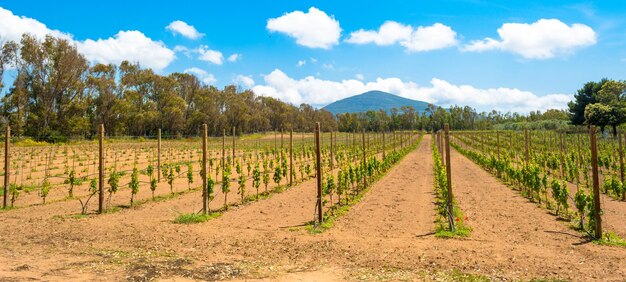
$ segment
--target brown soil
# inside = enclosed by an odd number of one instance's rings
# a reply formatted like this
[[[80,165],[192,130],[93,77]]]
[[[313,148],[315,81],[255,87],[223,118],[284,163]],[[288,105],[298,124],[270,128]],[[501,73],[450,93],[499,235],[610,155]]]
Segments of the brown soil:
[[[378,280],[442,280],[439,273],[457,269],[463,272],[484,275],[496,280],[525,279],[544,277],[584,281],[596,280],[621,281],[626,275],[626,270],[620,265],[626,252],[623,248],[601,246],[585,242],[578,233],[500,183],[469,160],[453,151],[452,158],[454,187],[459,205],[469,218],[467,222],[474,230],[468,239],[438,239],[433,236],[435,218],[430,137],[426,135],[420,146],[375,184],[361,202],[357,204],[326,233],[312,235],[299,226],[313,219],[315,184],[311,180],[261,201],[231,209],[222,216],[202,224],[182,225],[171,223],[179,211],[189,212],[199,207],[199,192],[190,193],[167,201],[150,203],[115,213],[79,219],[54,216],[67,213],[66,203],[61,202],[12,210],[0,213],[0,236],[4,239],[0,251],[0,276],[8,280],[119,280],[142,281],[154,279],[184,280],[260,279],[286,281],[327,281],[351,279]],[[443,276],[454,281],[456,276]]]

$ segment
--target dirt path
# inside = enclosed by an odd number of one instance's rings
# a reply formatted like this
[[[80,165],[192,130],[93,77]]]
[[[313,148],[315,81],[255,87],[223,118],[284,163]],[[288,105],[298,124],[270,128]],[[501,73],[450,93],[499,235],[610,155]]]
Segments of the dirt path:
[[[410,153],[386,175],[376,182],[360,203],[356,205],[327,232],[313,236],[301,228],[292,228],[312,220],[315,194],[313,179],[253,204],[232,208],[222,216],[202,224],[182,225],[171,223],[178,211],[187,211],[199,208],[198,192],[166,201],[147,204],[115,213],[82,219],[45,216],[45,212],[54,213],[55,204],[40,207],[37,217],[29,218],[28,209],[19,209],[2,213],[0,217],[0,237],[4,239],[0,252],[0,276],[20,280],[83,280],[102,279],[138,281],[161,278],[203,280],[242,279],[262,278],[268,280],[295,281],[341,280],[346,279],[377,280],[381,279],[455,281],[455,277],[440,280],[435,274],[456,269],[462,272],[485,275],[495,280],[527,279],[548,277],[582,281],[602,280],[621,281],[626,275],[626,270],[620,265],[626,252],[624,248],[606,247],[583,242],[577,233],[500,183],[466,158],[454,152],[452,156],[454,185],[458,202],[469,218],[468,223],[474,230],[468,239],[456,240],[436,239],[432,234],[434,227],[433,184],[430,136],[426,136],[417,150]]]
[[[417,150],[410,153],[392,170],[375,184],[363,200],[352,208],[349,214],[338,220],[336,226],[331,233],[338,235],[350,235],[362,237],[372,237],[389,238],[414,237],[433,233],[435,216],[434,206],[432,162],[430,155],[430,136],[425,136]]]

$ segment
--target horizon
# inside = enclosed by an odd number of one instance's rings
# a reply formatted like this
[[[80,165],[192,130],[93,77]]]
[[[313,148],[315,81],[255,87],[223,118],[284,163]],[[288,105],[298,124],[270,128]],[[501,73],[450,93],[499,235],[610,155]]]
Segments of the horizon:
[[[355,17],[350,3],[319,3],[309,1],[272,6],[254,2],[234,10],[234,3],[193,3],[179,7],[151,6],[141,19],[131,15],[144,4],[110,1],[98,5],[98,14],[93,14],[93,7],[87,4],[41,2],[34,6],[23,2],[3,2],[0,7],[0,41],[19,40],[22,33],[28,32],[41,39],[46,33],[70,40],[91,63],[118,63],[127,59],[163,75],[176,72],[192,73],[206,84],[221,88],[231,84],[296,105],[304,102],[318,109],[336,101],[372,90],[378,90],[406,98],[448,107],[454,105],[469,106],[480,112],[498,111],[528,114],[531,110],[566,109],[574,94],[586,82],[604,78],[621,79],[626,61],[625,40],[620,36],[626,29],[626,22],[618,16],[626,11],[624,4],[579,2],[565,5],[548,1],[528,7],[520,4],[504,2],[446,1],[445,5],[396,1],[405,8],[374,2],[360,7],[368,17]],[[12,78],[10,70],[5,73],[3,93],[7,93]],[[471,19],[478,16],[483,19],[479,24]]]

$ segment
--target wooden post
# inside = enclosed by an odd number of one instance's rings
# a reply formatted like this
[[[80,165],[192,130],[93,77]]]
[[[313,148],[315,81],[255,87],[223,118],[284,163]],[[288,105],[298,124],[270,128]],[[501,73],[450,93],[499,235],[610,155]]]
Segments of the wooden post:
[[[385,158],[385,153],[386,155],[385,150],[385,132],[383,129],[382,134],[382,155],[384,161]]]
[[[334,163],[333,140],[333,132],[331,128],[330,135],[330,162],[331,172],[334,167]]]
[[[232,165],[235,165],[235,128],[233,125],[233,159],[231,161]]]
[[[447,122],[444,126],[445,136],[445,151],[446,159],[445,163],[446,167],[447,183],[447,191],[448,189],[447,198],[447,205],[450,219],[449,220],[450,230],[454,233],[454,220],[452,219],[453,205],[453,194],[451,182],[451,174],[450,155],[449,132],[449,125]]]
[[[317,121],[314,134],[315,136],[315,142],[316,164],[317,188],[317,199],[316,203],[317,211],[317,220],[318,224],[321,224],[323,220],[322,193],[322,171],[321,164],[320,141],[320,123]]]
[[[98,170],[99,178],[99,194],[98,209],[98,213],[103,213],[104,209],[104,132],[104,124],[100,124],[99,137],[99,172]],[[160,140],[160,129],[159,131],[159,142]]]
[[[529,148],[529,134],[528,129],[525,129],[525,161],[528,163],[530,159]]]
[[[157,181],[160,182],[161,176],[161,129],[159,128],[157,132],[157,172],[158,178],[157,176]]]
[[[595,126],[591,126],[590,129],[591,157],[592,167],[593,189],[594,210],[595,220],[595,235],[596,239],[600,239],[602,236],[602,225],[600,213],[601,209],[600,204],[599,177],[598,168],[598,161],[596,139],[596,130]]]
[[[619,152],[620,172],[620,179],[622,183],[626,183],[624,181],[624,173],[625,173],[624,169],[624,165],[623,154],[624,156],[623,149],[623,145],[621,136],[622,136],[621,132],[622,131],[618,132]],[[626,202],[626,187],[622,187],[622,200]],[[626,142],[626,135],[625,134],[624,138]]]
[[[564,164],[565,160],[564,159],[565,147],[564,138],[564,134],[560,134],[559,136],[560,140],[560,170],[561,178],[564,179],[565,179],[565,175]]]
[[[363,127],[362,132],[362,152],[362,160],[364,172],[363,177],[363,189],[365,189],[367,185],[367,175],[366,170],[367,172],[366,157],[365,136],[365,130]]]
[[[293,172],[294,174],[293,167],[293,127],[290,132],[289,141],[289,146],[290,164],[289,185],[292,186],[293,184]]]
[[[496,142],[497,155],[499,159],[500,157],[500,135],[499,131],[496,131],[497,143]]]
[[[222,162],[221,167],[223,172],[224,171],[225,165],[225,140],[226,136],[225,129],[223,129],[222,147]]]
[[[439,150],[441,158],[442,163],[445,165],[445,148],[444,131],[439,130],[441,131],[438,132],[439,136]],[[445,131],[445,127],[444,125],[444,129]]]
[[[202,145],[202,166],[201,170],[202,174],[202,188],[203,210],[203,214],[208,214],[208,202],[207,179],[207,173],[206,169],[207,165],[207,135],[208,133],[207,124],[203,124]]]
[[[7,208],[9,190],[10,182],[10,134],[11,136],[10,126],[6,126],[5,139],[5,166],[4,185],[3,204],[3,208]]]

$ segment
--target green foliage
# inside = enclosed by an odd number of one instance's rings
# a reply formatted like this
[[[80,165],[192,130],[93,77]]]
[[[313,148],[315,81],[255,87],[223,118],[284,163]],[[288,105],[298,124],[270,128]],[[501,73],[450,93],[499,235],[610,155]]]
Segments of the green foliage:
[[[109,185],[108,194],[109,192],[108,203],[109,208],[110,206],[111,198],[113,194],[114,194],[118,191],[119,185],[120,173],[114,170],[110,172],[107,182]]]
[[[556,202],[557,206],[556,214],[559,215],[560,213],[560,208],[562,207],[566,210],[566,213],[569,206],[568,201],[569,191],[564,181],[562,182],[557,181],[559,180],[553,179],[551,183],[552,193],[553,198]]]
[[[20,193],[23,189],[23,185],[18,185],[14,183],[11,183],[9,187],[9,195],[11,196],[10,201],[10,207],[14,207],[14,204],[15,202],[18,198],[20,194]]]
[[[245,174],[241,173],[239,176],[238,181],[239,187],[238,193],[241,197],[241,199],[242,203],[243,203],[245,195],[246,182],[247,180]]]
[[[201,214],[189,213],[187,214],[179,214],[174,220],[175,223],[182,224],[192,224],[205,222],[220,215],[219,213],[205,214]]]
[[[187,171],[187,177],[188,187],[189,191],[191,189],[191,185],[194,181],[193,170],[193,165],[191,162],[188,164]]]
[[[215,181],[210,175],[208,176],[207,177],[207,188],[206,186],[207,192],[207,196],[210,202],[212,200],[214,196],[213,197],[215,182]]]
[[[264,165],[263,178],[263,183],[265,188],[265,192],[267,192],[269,181],[270,183],[270,174],[268,166],[266,161],[264,161]]]
[[[42,198],[44,205],[46,201],[46,199],[52,186],[48,179],[46,177],[43,182],[41,188],[39,192],[39,196]]]
[[[227,209],[227,196],[230,191],[230,183],[231,167],[227,166],[223,169],[221,187],[222,191],[225,195],[224,204],[224,208]]]
[[[261,173],[260,168],[258,163],[257,163],[254,168],[252,172],[253,187],[256,189],[257,199],[259,192],[258,192],[261,182]]]
[[[131,175],[131,179],[128,185],[131,190],[131,197],[130,204],[132,207],[134,200],[134,196],[138,193],[139,189],[139,182],[138,175],[139,177],[139,172],[136,166],[134,166]]]
[[[69,187],[68,193],[68,197],[71,198],[73,197],[73,193],[74,185],[76,185],[78,183],[75,170],[71,170],[69,173],[68,177]]]
[[[280,167],[276,165],[273,176],[273,181],[278,185],[280,182],[282,178],[282,171]]]
[[[576,193],[574,198],[574,202],[578,212],[580,220],[579,223],[579,228],[584,231],[584,224],[585,210],[590,199],[590,198],[585,192],[583,189],[579,189]]]
[[[179,172],[180,170],[180,166],[179,166],[174,167],[174,166],[170,164],[167,164],[163,166],[163,168],[162,173],[164,178],[165,178],[170,187],[170,191],[173,195],[174,194],[173,187],[173,183],[176,177],[175,173],[176,167],[178,167]]]

